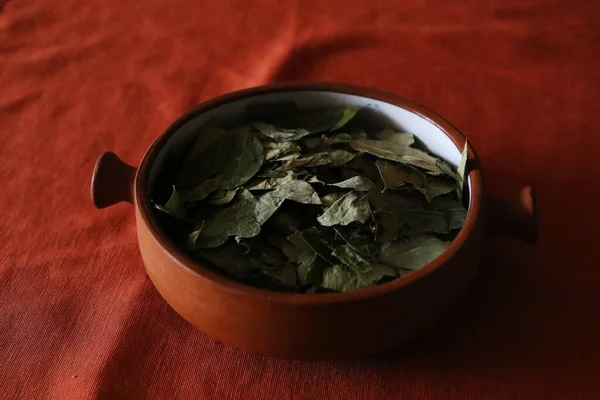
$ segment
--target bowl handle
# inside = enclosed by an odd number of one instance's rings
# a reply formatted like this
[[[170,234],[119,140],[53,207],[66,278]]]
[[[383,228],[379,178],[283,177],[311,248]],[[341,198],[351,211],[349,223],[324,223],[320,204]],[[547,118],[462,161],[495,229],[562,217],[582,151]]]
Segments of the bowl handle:
[[[98,159],[96,163],[91,182],[91,195],[94,206],[98,208],[105,208],[122,201],[133,203],[133,188],[135,176],[137,170],[138,169],[125,163],[113,152],[104,152]]]
[[[487,232],[489,236],[507,235],[529,244],[536,244],[538,237],[538,213],[536,197],[536,192],[532,186],[527,186],[522,189],[518,195],[511,198],[500,198],[492,196],[488,196],[486,217],[487,225]]]

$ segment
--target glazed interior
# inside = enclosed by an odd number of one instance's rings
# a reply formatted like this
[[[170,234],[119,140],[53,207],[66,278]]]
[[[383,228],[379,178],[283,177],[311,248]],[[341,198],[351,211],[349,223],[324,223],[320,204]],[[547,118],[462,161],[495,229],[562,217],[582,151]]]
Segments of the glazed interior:
[[[172,163],[176,162],[194,138],[200,128],[211,119],[224,126],[231,126],[242,122],[246,114],[246,109],[249,105],[261,103],[295,102],[301,109],[311,109],[334,106],[347,106],[368,107],[370,116],[386,127],[414,134],[425,146],[431,152],[455,166],[460,162],[461,150],[435,123],[420,115],[401,107],[367,97],[337,92],[319,91],[289,90],[249,96],[211,108],[196,115],[176,129],[164,146],[160,149],[155,162],[150,169],[147,192],[151,194],[162,172],[171,168]],[[470,178],[468,184],[470,190],[471,184]]]

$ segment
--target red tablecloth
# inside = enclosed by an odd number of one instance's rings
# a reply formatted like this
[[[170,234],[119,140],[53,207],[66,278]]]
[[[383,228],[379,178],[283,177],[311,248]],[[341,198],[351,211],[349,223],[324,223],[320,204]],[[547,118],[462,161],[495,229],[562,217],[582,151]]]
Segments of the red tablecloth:
[[[0,399],[185,399],[189,398],[246,399],[382,399],[599,399],[600,395],[600,265],[597,259],[600,185],[600,137],[597,119],[600,112],[600,4],[596,1],[524,0],[484,1],[373,0],[233,1],[9,0],[0,13]],[[199,332],[172,311],[154,289],[144,271],[136,243],[132,206],[123,204],[98,212],[89,200],[89,180],[95,160],[103,151],[113,150],[134,165],[147,147],[175,117],[199,102],[229,91],[270,82],[290,80],[335,80],[370,86],[407,96],[438,111],[466,133],[482,159],[491,190],[505,195],[530,182],[538,187],[541,216],[541,242],[533,248],[506,239],[490,242],[484,267],[472,291],[452,314],[431,332],[407,346],[374,357],[336,362],[296,362],[265,358],[233,349]]]

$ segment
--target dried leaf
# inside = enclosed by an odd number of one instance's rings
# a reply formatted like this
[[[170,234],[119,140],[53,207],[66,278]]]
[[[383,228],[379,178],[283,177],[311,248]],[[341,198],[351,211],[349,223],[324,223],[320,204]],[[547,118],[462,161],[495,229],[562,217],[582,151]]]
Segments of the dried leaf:
[[[373,212],[377,212],[385,207],[385,205],[389,202],[390,198],[389,192],[384,191],[384,183],[379,179],[372,187],[369,191],[367,195],[368,200],[373,211]]]
[[[443,233],[448,233],[450,230],[446,216],[444,212],[440,210],[431,209],[427,209],[422,199],[408,194],[397,195],[392,196],[382,211],[384,213],[389,212],[395,218],[404,224],[408,224],[409,226],[421,229],[426,232]]]
[[[280,268],[271,270],[265,270],[264,273],[271,277],[272,277],[284,284],[294,286],[297,284],[297,275],[296,268],[293,264],[289,262],[285,262]]]
[[[225,131],[217,126],[214,121],[212,121],[204,125],[189,149],[182,163],[184,167],[194,163],[199,159],[205,156],[207,150],[226,135]],[[193,128],[197,123],[194,119],[181,128],[180,129],[180,134],[184,134],[182,131]]]
[[[229,190],[223,189],[219,189],[209,195],[207,201],[209,204],[218,205],[222,205],[230,203],[235,197],[238,189]]]
[[[364,273],[370,271],[372,267],[369,261],[365,259],[361,256],[348,245],[341,245],[336,247],[332,253],[332,255],[336,257],[346,266],[356,272],[360,273]]]
[[[325,207],[329,207],[334,204],[334,203],[345,195],[345,193],[341,193],[335,192],[334,193],[330,193],[320,198],[322,203]]]
[[[373,185],[371,181],[364,177],[360,176],[356,176],[345,180],[341,182],[329,184],[332,186],[335,186],[341,188],[353,189],[357,191],[369,191]]]
[[[343,292],[358,290],[367,288],[376,285],[378,281],[387,276],[392,277],[398,276],[398,272],[387,266],[378,264],[374,264],[371,270],[365,273],[358,273],[345,266],[340,265],[336,265],[328,268],[323,271],[323,281],[321,286],[328,289]]]
[[[168,232],[181,231],[181,236],[173,238],[178,242],[187,236],[190,248],[200,262],[212,262],[225,273],[248,284],[272,290],[307,293],[356,290],[386,282],[421,266],[442,251],[464,222],[467,211],[454,196],[457,180],[464,180],[464,164],[457,173],[447,162],[413,146],[417,139],[411,134],[385,129],[371,137],[354,124],[350,131],[338,133],[354,116],[358,109],[341,107],[300,112],[295,105],[277,103],[249,107],[256,122],[226,132],[212,124],[200,125],[196,118],[181,128],[187,136],[198,134],[187,153],[173,169],[175,186],[166,205],[156,207],[187,222],[196,222],[195,226],[174,223],[166,227]],[[165,171],[164,180],[172,177],[170,171]],[[379,123],[374,122],[365,128],[373,129]]]
[[[274,227],[279,230],[288,233],[293,233],[297,231],[302,223],[298,219],[291,214],[286,212],[281,211],[276,214],[272,222]]]
[[[398,145],[407,147],[411,146],[415,142],[413,134],[409,133],[395,131],[391,129],[385,129],[375,135],[379,140],[383,141],[387,141]]]
[[[425,172],[430,175],[437,175],[444,174],[455,180],[457,180],[457,176],[455,172],[451,166],[447,163],[441,159],[437,159],[437,164],[441,172],[442,173],[438,173],[429,171]]]
[[[280,251],[270,246],[266,245],[259,245],[258,248],[260,261],[266,265],[266,269],[278,269],[282,267],[284,263],[285,259],[284,254]]]
[[[293,171],[287,171],[283,177],[272,178],[260,179],[254,179],[246,183],[244,186],[247,190],[270,190],[275,189],[280,186],[287,183],[294,181],[297,179]]]
[[[332,145],[335,144],[348,142],[354,139],[367,139],[369,138],[367,134],[363,131],[359,131],[361,132],[345,133],[340,133],[332,136],[328,138],[328,144]]]
[[[406,183],[412,184],[416,187],[423,187],[427,185],[427,179],[421,172],[409,166],[401,164],[388,162],[383,160],[377,160],[376,165],[380,175],[384,183],[384,190],[391,189],[395,189],[402,186]]]
[[[422,267],[437,257],[448,247],[450,243],[443,241],[432,235],[413,236],[408,242],[400,242],[388,243],[383,246],[379,261],[392,266],[405,270],[413,271]]]
[[[387,214],[382,217],[377,218],[379,222],[378,229],[376,237],[377,242],[382,243],[390,242],[394,241],[399,237],[400,231],[403,226],[402,222],[395,217],[395,216],[391,214]]]
[[[180,198],[183,203],[187,203],[199,201],[203,200],[220,187],[220,183],[218,178],[216,179],[210,179],[205,181],[194,187],[181,189],[180,192]]]
[[[296,233],[288,237],[288,241],[294,245],[296,250],[292,257],[288,256],[290,260],[297,263],[297,273],[301,285],[312,284],[316,285],[320,284],[323,262],[319,262],[318,260],[322,260],[315,250],[310,246],[302,236],[302,232],[296,232]],[[283,254],[288,254],[292,253],[289,249]]]
[[[364,234],[364,229],[358,228],[350,228],[337,226],[333,228],[337,234],[343,239],[346,244],[356,251],[369,258],[378,258],[380,251],[380,245],[373,240],[373,235]]]
[[[250,274],[252,272],[251,259],[243,255],[243,250],[240,249],[240,246],[233,243],[229,243],[217,249],[206,249],[200,250],[195,253],[195,259],[199,260],[201,264],[205,259],[224,271],[229,275],[239,280],[245,280]]]
[[[319,179],[315,176],[313,175],[308,176],[304,177],[304,180],[309,183],[325,184],[324,182]]]
[[[455,191],[457,187],[455,182],[449,182],[445,180],[439,179],[429,179],[426,187],[420,186],[415,186],[415,188],[423,194],[430,203],[435,197],[436,197],[450,193]]]
[[[285,142],[294,141],[299,139],[312,133],[302,128],[294,129],[287,129],[276,127],[273,125],[262,122],[254,122],[252,125],[257,129],[264,135],[272,139],[277,142]]]
[[[262,195],[258,198],[255,209],[255,218],[258,224],[262,226],[277,210],[283,203],[285,199],[272,196],[272,192],[269,192]]]
[[[303,168],[322,166],[333,164],[337,166],[342,165],[352,160],[355,156],[354,154],[344,150],[337,149],[329,152],[325,152],[317,153],[297,158],[287,163],[283,166],[283,170],[288,170],[299,167],[305,167]]]
[[[321,204],[321,201],[318,195],[309,183],[299,180],[295,180],[279,186],[275,191],[268,193],[275,198],[286,199],[305,204]]]
[[[248,238],[253,237],[259,234],[261,226],[257,221],[255,215],[255,210],[257,203],[256,199],[252,198],[242,200],[226,208],[219,210],[210,220],[204,221],[199,233],[195,231],[190,234],[190,245],[192,249],[201,248],[214,248],[222,245],[231,236],[238,236],[242,238]]]
[[[299,154],[301,150],[299,146],[294,143],[290,142],[275,142],[268,140],[262,142],[263,147],[264,151],[264,157],[265,161],[275,160],[293,153]]]
[[[314,227],[306,230],[301,233],[302,238],[323,260],[330,264],[336,264],[337,260],[331,256],[331,249],[327,243],[327,239],[323,233]]]
[[[260,170],[263,162],[263,149],[261,143],[249,132],[248,127],[242,127],[230,133],[233,144],[226,163],[220,172],[221,176],[221,186],[225,189],[233,189],[245,183]]]
[[[363,223],[367,221],[371,216],[371,210],[366,196],[353,191],[345,195],[329,207],[322,215],[317,218],[319,223],[324,226],[343,225],[347,225],[355,221]]]
[[[412,165],[432,172],[441,174],[443,172],[438,165],[438,159],[420,150],[398,144],[390,141],[374,140],[361,140],[354,140],[350,142],[351,147],[355,150],[371,154],[377,157],[406,164]]]
[[[378,170],[376,166],[373,162],[371,157],[367,155],[358,155],[344,166],[350,169],[361,173],[360,174],[371,180],[371,182],[375,183],[379,180],[380,176]]]
[[[209,145],[203,153],[195,158],[190,159],[188,163],[182,166],[183,168],[178,173],[175,179],[175,185],[179,188],[193,187],[203,182],[219,173],[228,161],[228,156],[232,148],[232,142],[228,135],[220,135],[216,140]]]
[[[184,208],[177,190],[174,185],[172,188],[172,192],[169,199],[164,206],[155,203],[154,206],[157,209],[169,215],[174,218],[181,220],[188,221],[188,216]]]
[[[268,168],[264,168],[259,171],[255,176],[258,178],[282,178],[286,177],[287,173],[288,172],[282,171],[275,171],[270,169],[268,169],[273,167],[273,165],[269,163],[265,166]]]
[[[453,230],[458,229],[462,227],[466,218],[467,210],[463,207],[461,203],[451,198],[447,197],[437,197],[432,199],[430,207],[434,210],[441,212],[445,215],[448,225],[449,230]]]

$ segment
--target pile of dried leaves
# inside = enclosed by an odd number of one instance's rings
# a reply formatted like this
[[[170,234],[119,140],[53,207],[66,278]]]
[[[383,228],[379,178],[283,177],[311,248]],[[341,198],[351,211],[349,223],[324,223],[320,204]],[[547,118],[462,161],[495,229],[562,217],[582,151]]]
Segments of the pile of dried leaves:
[[[348,124],[359,110],[352,108],[331,108],[307,112],[294,109],[268,114],[254,114],[254,121],[227,131],[211,122],[203,128],[162,190],[153,197],[154,206],[171,217],[161,217],[172,238],[186,244],[194,258],[204,265],[211,264],[235,279],[263,288],[304,293],[358,290],[391,280],[420,268],[443,252],[461,227],[467,213],[461,198],[466,157],[465,151],[458,171],[440,159],[420,149],[412,134],[387,129],[367,134],[358,127],[350,129]]]

